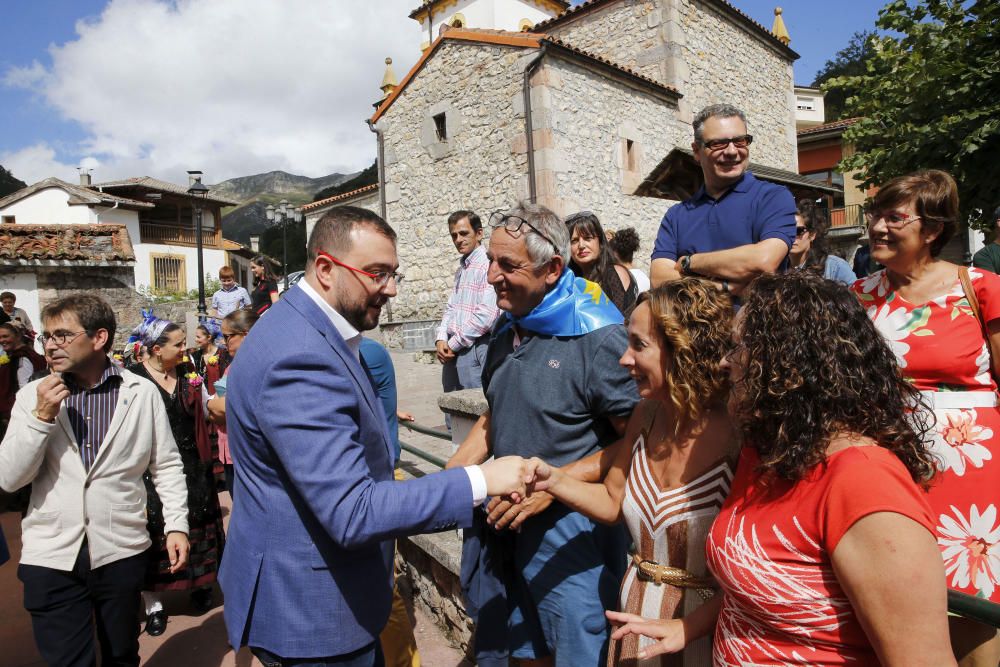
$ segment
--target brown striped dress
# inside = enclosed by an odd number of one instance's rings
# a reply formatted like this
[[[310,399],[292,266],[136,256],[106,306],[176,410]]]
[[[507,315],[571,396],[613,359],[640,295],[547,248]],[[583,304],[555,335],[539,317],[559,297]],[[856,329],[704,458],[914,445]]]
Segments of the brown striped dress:
[[[710,576],[706,565],[705,542],[711,526],[729,492],[733,477],[733,462],[727,457],[718,461],[692,481],[675,489],[661,491],[650,468],[644,436],[640,434],[633,446],[633,453],[623,501],[622,511],[637,553],[641,559],[686,570],[699,577]],[[686,616],[704,602],[697,590],[680,588],[670,584],[658,584],[638,578],[636,564],[630,563],[621,586],[620,607],[622,611],[654,618],[670,619]],[[682,653],[660,656],[640,661],[635,657],[640,645],[652,644],[653,641],[631,635],[620,641],[612,641],[608,655],[608,667],[712,667],[712,636],[707,636],[689,644]]]

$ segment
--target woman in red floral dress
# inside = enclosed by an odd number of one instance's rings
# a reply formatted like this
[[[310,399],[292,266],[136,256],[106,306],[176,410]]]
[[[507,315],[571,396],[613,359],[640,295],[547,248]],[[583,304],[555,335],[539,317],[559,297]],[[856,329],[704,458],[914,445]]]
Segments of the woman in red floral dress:
[[[938,541],[945,563],[949,588],[1000,603],[1000,416],[994,372],[998,360],[993,360],[979,320],[973,312],[959,276],[959,266],[937,258],[941,250],[955,232],[959,215],[957,187],[951,176],[942,171],[925,171],[891,180],[876,194],[868,217],[872,258],[887,268],[856,282],[852,288],[893,351],[904,375],[921,393],[937,419],[929,441],[939,471],[928,493]],[[950,622],[953,647],[961,665],[997,665],[1000,658],[1000,640],[994,628],[954,616]],[[984,270],[968,269],[971,284],[991,337],[1000,338],[1000,277]]]

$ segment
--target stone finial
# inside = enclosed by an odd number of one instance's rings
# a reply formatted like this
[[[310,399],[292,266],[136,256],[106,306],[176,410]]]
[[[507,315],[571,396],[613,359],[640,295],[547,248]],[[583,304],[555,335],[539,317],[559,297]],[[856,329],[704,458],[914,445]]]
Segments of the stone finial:
[[[782,7],[775,7],[774,12],[775,17],[771,31],[777,39],[787,46],[790,44],[791,39],[784,22],[782,18]]]
[[[388,56],[385,60],[386,68],[382,83],[380,87],[383,92],[385,97],[391,95],[398,83],[396,76],[392,68],[392,59]]]

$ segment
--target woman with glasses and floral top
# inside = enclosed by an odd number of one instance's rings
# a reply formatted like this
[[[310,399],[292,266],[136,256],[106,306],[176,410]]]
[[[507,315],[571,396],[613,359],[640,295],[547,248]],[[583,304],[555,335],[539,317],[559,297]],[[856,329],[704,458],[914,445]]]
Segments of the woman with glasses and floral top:
[[[571,259],[568,265],[574,274],[598,284],[606,295],[622,313],[626,314],[635,305],[639,292],[638,286],[634,278],[627,268],[615,262],[615,258],[608,244],[605,232],[598,218],[592,212],[584,211],[568,216],[565,221],[570,233],[570,245]]]
[[[813,201],[806,199],[798,201],[796,217],[796,238],[789,252],[789,270],[803,269],[815,271],[825,278],[846,285],[852,285],[857,278],[847,261],[829,252],[826,236],[829,227],[828,220],[824,212],[818,209]]]
[[[234,470],[229,448],[226,427],[225,393],[229,370],[228,364],[222,378],[214,384],[216,390],[207,405],[209,419],[216,425],[218,437],[218,455],[224,470],[226,488],[232,498],[233,490]],[[259,318],[255,313],[247,309],[241,309],[231,313],[224,318],[221,323],[222,338],[226,347],[229,359],[233,360],[246,335]]]
[[[929,442],[938,472],[929,497],[950,588],[1000,603],[1000,410],[997,399],[997,359],[991,358],[990,343],[1000,343],[1000,276],[977,269],[967,269],[939,258],[940,252],[957,230],[960,212],[956,181],[944,171],[928,170],[894,179],[878,190],[867,214],[872,259],[886,267],[855,283],[852,288],[896,356],[905,377],[921,392],[937,418]],[[998,665],[1000,644],[996,629],[955,616],[951,620],[952,643],[961,665]]]

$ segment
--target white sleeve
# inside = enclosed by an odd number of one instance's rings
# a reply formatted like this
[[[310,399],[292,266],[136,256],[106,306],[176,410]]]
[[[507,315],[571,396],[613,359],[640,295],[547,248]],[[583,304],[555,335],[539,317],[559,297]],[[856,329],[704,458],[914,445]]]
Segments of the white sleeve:
[[[30,360],[26,358],[22,357],[19,362],[19,366],[17,372],[17,376],[18,388],[23,387],[29,383],[34,369]]]

